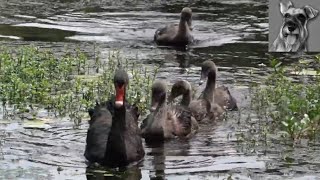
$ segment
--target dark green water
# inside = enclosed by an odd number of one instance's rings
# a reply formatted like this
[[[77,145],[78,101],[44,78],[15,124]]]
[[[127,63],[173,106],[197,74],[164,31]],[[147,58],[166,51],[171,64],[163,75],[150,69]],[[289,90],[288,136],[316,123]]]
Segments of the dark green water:
[[[303,179],[319,179],[320,173],[319,146],[308,147],[303,145],[293,148],[273,139],[266,147],[258,142],[255,146],[238,140],[239,134],[248,132],[246,119],[250,116],[253,122],[257,118],[250,108],[250,92],[249,87],[252,82],[261,83],[269,73],[269,69],[260,67],[261,63],[267,64],[270,56],[277,56],[282,59],[289,65],[297,60],[300,56],[285,54],[267,54],[268,44],[268,6],[266,0],[226,0],[152,1],[111,1],[39,0],[35,1],[0,0],[0,41],[2,45],[13,47],[24,44],[31,44],[52,49],[57,53],[63,52],[65,48],[78,48],[92,55],[94,42],[101,53],[102,58],[106,57],[111,49],[120,49],[121,53],[130,60],[152,69],[156,64],[161,67],[158,76],[172,82],[182,77],[197,85],[199,78],[199,64],[208,59],[214,60],[219,67],[218,84],[223,84],[229,87],[239,103],[240,111],[229,114],[227,121],[201,126],[201,130],[195,137],[188,141],[175,140],[158,147],[145,146],[146,154],[144,161],[138,166],[130,168],[126,174],[120,177],[124,179],[226,179]],[[78,130],[73,128],[73,123],[66,120],[51,120],[37,128],[30,128],[30,122],[0,120],[0,179],[86,179],[86,167],[83,155],[87,125],[85,121]],[[193,33],[198,42],[187,51],[182,51],[170,48],[158,48],[152,41],[155,30],[167,23],[176,23],[179,18],[179,13],[184,6],[190,6],[194,13],[193,23],[194,27]],[[96,173],[94,178],[103,179],[103,174]],[[57,171],[58,167],[62,167],[62,171]],[[309,54],[303,57],[310,58]],[[198,87],[199,91],[204,87]]]

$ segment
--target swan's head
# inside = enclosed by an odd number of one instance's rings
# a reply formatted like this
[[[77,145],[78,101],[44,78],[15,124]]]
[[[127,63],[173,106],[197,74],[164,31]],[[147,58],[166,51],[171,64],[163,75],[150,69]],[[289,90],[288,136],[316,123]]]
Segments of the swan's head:
[[[127,72],[122,69],[117,69],[114,76],[114,84],[116,92],[115,105],[116,108],[120,108],[120,107],[124,106],[125,97],[126,91],[126,86],[127,86],[129,82],[129,78]]]
[[[190,8],[186,7],[182,9],[181,14],[181,20],[184,20],[189,22],[190,20],[191,22],[192,14],[192,10]]]
[[[185,80],[180,80],[176,82],[175,82],[172,87],[171,90],[170,97],[169,95],[168,101],[169,103],[173,101],[176,97],[181,96],[179,95],[189,94],[192,89],[192,88],[189,82]]]
[[[165,103],[166,98],[167,86],[165,82],[166,81],[161,80],[157,80],[153,83],[152,90],[152,95],[151,106],[150,111],[153,111],[157,109],[157,107],[158,107],[164,103]]]
[[[208,78],[208,80],[214,80],[214,82],[216,78],[217,68],[214,62],[209,60],[205,61],[204,61],[201,66],[201,71],[200,86],[203,83],[206,78]]]

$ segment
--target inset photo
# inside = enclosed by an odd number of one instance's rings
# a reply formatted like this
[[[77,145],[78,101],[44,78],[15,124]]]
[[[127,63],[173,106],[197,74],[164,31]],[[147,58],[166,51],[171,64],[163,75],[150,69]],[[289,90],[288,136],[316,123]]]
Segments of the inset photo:
[[[281,1],[273,0],[269,0],[269,52],[320,52],[320,20],[319,16],[320,6],[320,0],[279,0]]]

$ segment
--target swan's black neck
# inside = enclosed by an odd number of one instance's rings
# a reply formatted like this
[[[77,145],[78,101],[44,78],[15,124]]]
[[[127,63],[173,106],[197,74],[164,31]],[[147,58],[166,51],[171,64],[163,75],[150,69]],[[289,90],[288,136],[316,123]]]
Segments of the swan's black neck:
[[[112,120],[112,124],[111,131],[113,130],[117,131],[121,131],[122,132],[126,130],[126,112],[125,101],[123,106],[119,108],[115,108],[114,111],[114,116]]]
[[[127,165],[128,161],[127,156],[127,152],[125,142],[126,120],[126,112],[125,99],[122,107],[116,108],[114,105],[114,115],[112,119],[112,124],[107,143],[107,146],[105,154],[105,165],[106,165],[110,167],[122,167]]]

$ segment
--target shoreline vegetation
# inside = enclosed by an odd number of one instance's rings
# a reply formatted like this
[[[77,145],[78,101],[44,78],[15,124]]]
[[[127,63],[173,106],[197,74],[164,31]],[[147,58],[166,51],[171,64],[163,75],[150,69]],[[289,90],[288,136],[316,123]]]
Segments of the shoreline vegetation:
[[[88,116],[87,109],[94,106],[97,100],[99,102],[105,101],[110,97],[113,87],[113,77],[114,71],[120,62],[130,75],[130,82],[127,94],[127,100],[138,105],[140,112],[145,113],[150,100],[150,90],[157,72],[157,68],[152,72],[146,68],[143,68],[121,57],[119,51],[110,51],[107,59],[101,60],[98,52],[95,52],[93,59],[89,60],[88,56],[78,49],[67,51],[61,56],[55,55],[52,51],[42,48],[36,47],[32,46],[22,46],[16,49],[0,47],[0,99],[2,106],[4,119],[11,116],[23,118],[25,114],[31,114],[32,118],[36,118],[38,112],[45,110],[50,115],[62,117],[68,117],[74,121],[75,125],[79,125],[83,119]]]
[[[122,57],[119,51],[111,51],[106,59],[101,60],[97,51],[91,59],[78,49],[66,51],[63,55],[55,55],[52,51],[33,46],[23,46],[13,49],[0,46],[0,99],[2,106],[4,118],[23,118],[25,114],[30,114],[35,120],[39,112],[44,110],[50,115],[62,117],[69,117],[78,126],[87,115],[87,109],[95,105],[96,101],[104,101],[108,99],[113,91],[113,74],[119,61],[130,75],[130,81],[127,98],[129,102],[137,104],[142,114],[147,112],[150,102],[150,90],[157,73],[158,69],[150,70],[130,62]],[[280,61],[273,59],[269,63],[273,71],[262,85],[252,87],[252,108],[259,117],[259,134],[267,139],[269,134],[279,134],[286,139],[296,141],[303,139],[316,140],[320,133],[320,56],[315,56],[314,60],[308,61],[301,61],[293,68],[282,65]]]
[[[253,108],[258,116],[260,125],[260,134],[267,136],[271,134],[274,135],[280,135],[286,139],[290,139],[294,142],[297,142],[303,139],[307,139],[310,142],[314,142],[319,139],[320,131],[320,54],[311,60],[301,60],[292,67],[285,67],[278,59],[273,59],[269,62],[273,72],[267,78],[263,86],[255,87],[252,101],[253,105]]]

